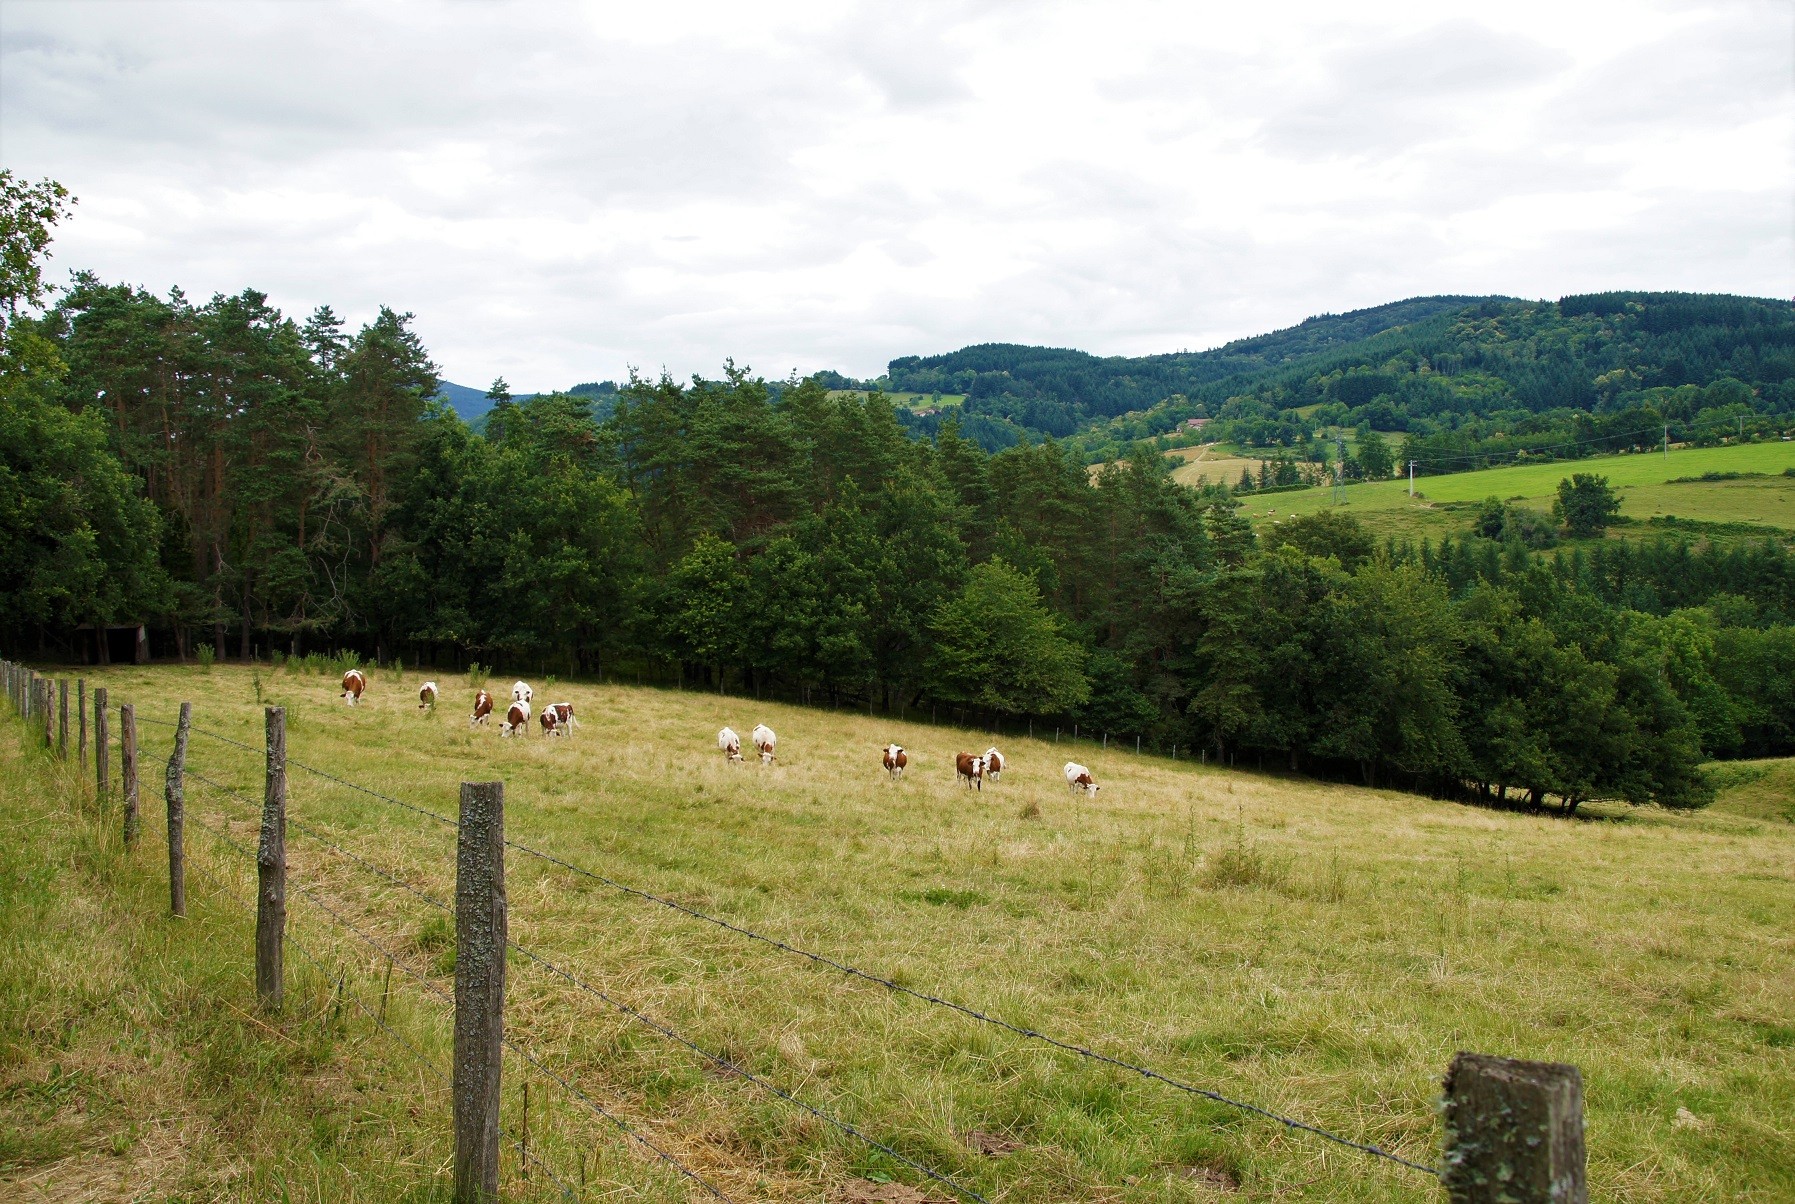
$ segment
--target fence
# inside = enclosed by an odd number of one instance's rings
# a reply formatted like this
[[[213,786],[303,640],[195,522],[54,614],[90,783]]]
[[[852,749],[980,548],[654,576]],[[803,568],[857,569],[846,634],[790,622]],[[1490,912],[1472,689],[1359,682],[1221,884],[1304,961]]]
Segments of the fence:
[[[259,811],[258,842],[253,850],[219,824],[194,823],[256,868],[254,961],[257,992],[266,1008],[279,1011],[285,994],[284,952],[289,946],[329,978],[329,969],[293,937],[288,920],[289,889],[384,962],[387,971],[378,1010],[349,995],[357,1010],[450,1087],[454,1194],[457,1204],[498,1198],[501,1141],[510,1141],[526,1168],[535,1167],[570,1200],[581,1193],[529,1147],[527,1092],[524,1131],[509,1135],[499,1122],[505,1052],[696,1188],[719,1200],[731,1200],[720,1187],[595,1098],[504,1027],[508,959],[511,954],[700,1058],[722,1075],[740,1080],[968,1201],[990,1204],[978,1190],[811,1103],[595,985],[509,934],[504,856],[513,852],[819,966],[1025,1039],[1438,1179],[1453,1204],[1538,1201],[1565,1204],[1586,1202],[1580,1074],[1575,1067],[1460,1052],[1443,1079],[1443,1160],[1439,1169],[1150,1068],[986,1013],[767,935],[505,837],[503,783],[462,783],[458,816],[444,815],[288,758],[285,709],[268,706],[261,748],[193,726],[192,704],[183,701],[174,721],[138,715],[130,702],[118,706],[119,799],[127,851],[140,837],[137,724],[171,728],[172,745],[164,776],[170,914],[186,915],[187,782]],[[319,828],[288,814],[290,769],[433,820],[456,835],[454,899],[441,899],[363,856]],[[449,993],[314,888],[290,879],[286,840],[291,830],[454,921],[454,992]],[[69,755],[68,682],[54,683],[23,666],[0,661],[8,698],[31,740],[62,761]],[[394,967],[454,1014],[452,1068],[446,1073],[386,1021]],[[186,763],[194,736],[256,755],[262,763],[262,798],[192,770]],[[94,690],[94,791],[103,802],[111,799],[108,691]],[[74,683],[79,720],[75,749],[86,778],[85,680]]]

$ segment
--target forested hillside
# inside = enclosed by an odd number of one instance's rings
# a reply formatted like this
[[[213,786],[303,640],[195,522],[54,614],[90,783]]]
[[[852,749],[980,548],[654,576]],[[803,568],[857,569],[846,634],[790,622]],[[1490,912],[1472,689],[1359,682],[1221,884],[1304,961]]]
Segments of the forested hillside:
[[[1101,359],[1077,351],[986,344],[939,356],[893,359],[884,384],[895,390],[967,394],[958,418],[963,431],[992,450],[1041,436],[1070,437],[1089,459],[1113,458],[1134,441],[1170,432],[1188,417],[1216,418],[1204,435],[1322,459],[1328,450],[1313,438],[1323,426],[1409,433],[1413,455],[1440,471],[1573,443],[1606,451],[1651,438],[1670,422],[1673,438],[1719,437],[1743,420],[1795,413],[1795,306],[1782,300],[1630,291],[1534,302],[1495,298],[1435,297],[1314,319],[1290,329],[1199,353]],[[925,434],[942,421],[935,416],[909,420]]]
[[[405,315],[386,310],[352,333],[326,307],[296,322],[252,290],[195,304],[84,276],[36,318],[27,281],[7,298],[0,475],[0,639],[7,652],[84,654],[82,623],[147,620],[159,654],[275,657],[346,648],[373,659],[615,674],[888,709],[941,705],[973,717],[1028,717],[1309,771],[1460,794],[1699,803],[1710,793],[1696,765],[1709,756],[1795,752],[1795,563],[1780,543],[1726,549],[1666,541],[1638,550],[1537,553],[1502,530],[1439,547],[1379,546],[1331,512],[1283,525],[1269,544],[1257,540],[1226,493],[1177,486],[1161,456],[1145,450],[1094,475],[1067,445],[1051,441],[988,453],[951,422],[919,442],[883,397],[833,394],[815,379],[778,388],[732,365],[718,379],[634,379],[606,398],[570,393],[496,401],[481,433],[436,401],[440,377]],[[1772,302],[1735,305],[1741,333],[1694,342],[1738,367],[1775,327]],[[1658,348],[1644,318],[1625,308],[1586,317]],[[1521,320],[1460,313],[1426,320],[1519,334]],[[1297,368],[1265,388],[1308,387]]]

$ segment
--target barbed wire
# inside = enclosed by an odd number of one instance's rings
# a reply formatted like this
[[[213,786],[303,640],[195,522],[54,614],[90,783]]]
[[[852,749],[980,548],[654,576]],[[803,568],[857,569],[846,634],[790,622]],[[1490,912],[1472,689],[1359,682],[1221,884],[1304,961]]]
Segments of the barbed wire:
[[[584,982],[566,969],[515,941],[507,941],[508,945],[523,956],[580,989],[720,1067],[920,1173],[940,1183],[956,1193],[984,1204],[990,1202],[977,1191],[960,1184],[950,1177],[914,1160],[846,1122],[809,1104],[720,1054],[708,1050],[631,1006]]]
[[[1123,1070],[1176,1089],[1268,1119],[1294,1129],[1437,1177],[1438,1169],[1410,1160],[1374,1145],[1359,1142],[1248,1102],[1191,1084],[1154,1070],[1004,1020],[968,1006],[902,984],[705,913],[666,897],[634,887],[528,846],[507,839],[507,846],[618,890],[865,981],[936,1006],[947,1008],[973,1019],[1079,1056]]]
[[[719,1054],[709,1050],[648,1015],[584,981],[560,965],[519,942],[508,939],[507,944],[525,958],[566,980],[570,984],[737,1076],[962,1195],[985,1204],[989,1204],[985,1197],[859,1130],[855,1126],[812,1105]],[[398,876],[362,858],[339,843],[289,816],[287,823],[385,881],[400,888],[441,911],[454,915],[453,907],[423,891]],[[254,804],[252,797],[210,781],[199,774],[190,774],[198,780]]]
[[[612,889],[648,901],[836,971],[935,1006],[946,1008],[976,1021],[1201,1098],[1260,1117],[1301,1132],[1437,1177],[1439,1169],[1401,1156],[1374,1144],[1361,1142],[1243,1100],[1172,1077],[1168,1074],[1008,1021],[969,1006],[903,984],[706,913],[662,895],[635,887],[522,843],[506,839],[506,847],[600,883]],[[288,759],[288,764],[378,799],[427,816],[451,827],[460,827],[457,821]],[[376,872],[438,907],[446,906],[376,868]],[[744,1077],[754,1081],[751,1073],[735,1068]],[[797,1107],[810,1107],[793,1098]],[[594,990],[614,1006],[620,1005]],[[870,1143],[875,1139],[855,1134]],[[676,1040],[685,1040],[667,1030]]]
[[[452,1087],[452,1076],[437,1065],[410,1041],[369,1008],[358,994],[345,992],[345,997],[365,1016],[445,1085]],[[562,1191],[570,1200],[579,1198],[572,1187],[544,1160],[530,1152],[524,1143],[501,1126],[499,1134],[512,1142],[520,1157],[541,1169]],[[331,970],[288,931],[283,931],[283,941],[298,952],[328,979]],[[214,837],[222,840],[237,851],[253,858],[254,851],[236,841],[223,831],[196,819],[196,825]],[[221,887],[238,903],[248,905],[250,900],[220,883]]]

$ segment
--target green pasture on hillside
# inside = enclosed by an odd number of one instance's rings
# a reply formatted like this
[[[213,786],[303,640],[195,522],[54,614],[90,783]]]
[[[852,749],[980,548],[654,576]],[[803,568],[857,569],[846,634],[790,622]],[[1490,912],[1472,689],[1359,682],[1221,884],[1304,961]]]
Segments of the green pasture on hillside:
[[[453,813],[461,780],[505,780],[511,838],[801,946],[1417,1160],[1437,1158],[1439,1076],[1458,1048],[1577,1063],[1585,1076],[1592,1199],[1638,1203],[1795,1199],[1795,827],[1788,761],[1727,766],[1721,803],[1696,815],[1591,804],[1575,819],[1466,805],[1038,738],[998,737],[1011,766],[978,793],[954,784],[952,756],[992,742],[980,732],[708,694],[536,681],[537,701],[573,701],[584,726],[568,740],[469,730],[469,680],[444,676],[436,712],[416,706],[421,674],[372,671],[364,706],[346,708],[331,677],[225,665],[86,670],[142,716],[146,838],[133,854],[117,848],[117,802],[96,808],[85,780],[22,748],[19,722],[0,729],[0,1197],[373,1200],[445,1198],[448,1095],[355,1006],[379,1007],[385,963],[293,889],[292,932],[327,969],[293,963],[290,1007],[262,1019],[249,989],[251,861],[205,829],[255,843],[263,702],[288,707],[292,876],[442,988],[453,970],[451,929],[427,905],[319,843],[322,835],[438,899],[453,892],[453,834],[426,817],[304,771],[302,763],[436,812]],[[1033,1043],[787,955],[527,857],[508,865],[512,934],[611,994],[997,1201],[1438,1201],[1429,1177]],[[512,962],[507,1028],[548,1063],[738,1200],[845,1201],[884,1179],[946,1192],[520,960]],[[557,1089],[535,1082],[528,1107],[532,1147],[593,1199],[700,1199]],[[180,700],[194,701],[196,726],[252,747],[194,736],[189,767],[248,798],[188,782],[195,914],[183,923],[162,917],[159,776]],[[447,1065],[449,1020],[400,969],[386,1019],[436,1065]],[[780,732],[778,764],[726,765],[715,732],[763,721]],[[1059,766],[1076,757],[1104,787],[1094,799],[1068,793]],[[890,739],[910,750],[907,778],[885,777],[877,750]],[[510,1198],[553,1198],[540,1174],[527,1183],[507,1156]],[[521,1067],[510,1066],[503,1122],[522,1129]]]
[[[1492,496],[1549,513],[1559,481],[1577,472],[1605,476],[1622,499],[1621,515],[1634,523],[1623,529],[1631,536],[1660,530],[1646,521],[1655,517],[1747,525],[1772,534],[1795,532],[1795,478],[1781,475],[1795,465],[1795,443],[1773,442],[1706,448],[1672,448],[1667,458],[1661,453],[1635,453],[1487,469],[1472,472],[1415,478],[1416,498],[1410,499],[1408,478],[1348,484],[1340,511],[1355,516],[1377,534],[1437,537],[1462,530],[1469,525],[1468,513],[1441,508],[1452,503],[1476,503]],[[1314,513],[1334,505],[1332,488],[1241,496],[1245,513],[1261,531],[1290,516]],[[1712,472],[1764,474],[1725,481],[1668,482]]]

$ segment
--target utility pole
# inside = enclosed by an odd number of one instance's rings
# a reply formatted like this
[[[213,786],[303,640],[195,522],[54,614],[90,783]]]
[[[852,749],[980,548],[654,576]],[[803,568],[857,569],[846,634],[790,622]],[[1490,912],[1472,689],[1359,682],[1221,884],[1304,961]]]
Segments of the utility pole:
[[[1667,461],[1668,459],[1668,426],[1667,422],[1664,426],[1664,456]]]
[[[1335,482],[1332,500],[1333,504],[1343,504],[1345,500],[1345,485],[1346,455],[1344,437],[1337,433],[1336,439],[1337,449],[1337,460],[1335,476]]]
[[[1416,464],[1415,460],[1408,461],[1409,477],[1409,496],[1412,500],[1414,496],[1414,472]]]

